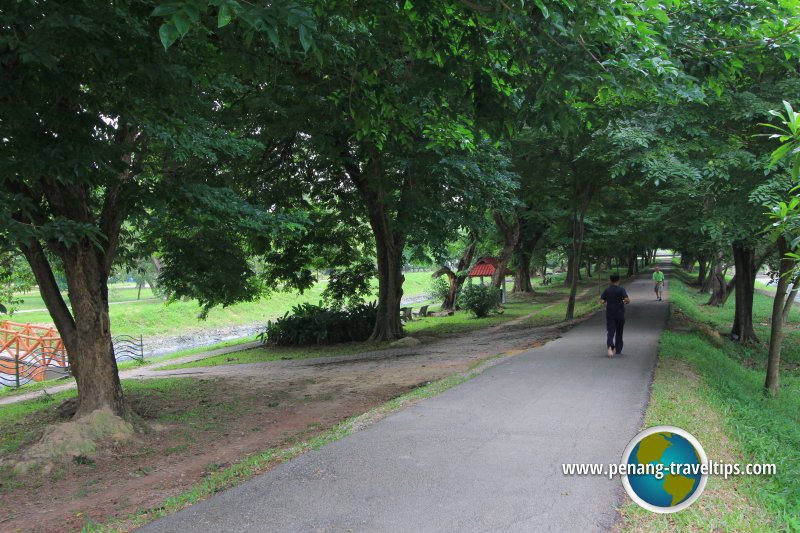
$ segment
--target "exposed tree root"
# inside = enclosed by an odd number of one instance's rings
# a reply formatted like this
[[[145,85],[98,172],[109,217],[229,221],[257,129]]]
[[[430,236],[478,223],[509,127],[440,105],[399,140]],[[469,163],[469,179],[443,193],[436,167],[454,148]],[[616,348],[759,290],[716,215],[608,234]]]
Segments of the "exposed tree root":
[[[22,475],[35,468],[49,470],[54,463],[75,458],[93,459],[97,457],[102,444],[118,445],[130,441],[136,432],[134,424],[114,415],[110,408],[97,410],[77,420],[62,423],[46,428],[41,438],[26,449],[16,458],[6,461],[16,473]]]

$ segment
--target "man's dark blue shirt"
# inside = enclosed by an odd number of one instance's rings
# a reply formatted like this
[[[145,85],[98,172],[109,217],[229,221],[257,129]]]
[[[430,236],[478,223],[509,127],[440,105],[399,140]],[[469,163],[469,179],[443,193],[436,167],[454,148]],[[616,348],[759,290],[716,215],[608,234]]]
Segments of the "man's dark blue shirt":
[[[623,287],[615,285],[611,285],[605,289],[601,296],[601,299],[606,301],[606,316],[612,318],[624,318],[625,308],[624,299],[629,297],[626,291]]]

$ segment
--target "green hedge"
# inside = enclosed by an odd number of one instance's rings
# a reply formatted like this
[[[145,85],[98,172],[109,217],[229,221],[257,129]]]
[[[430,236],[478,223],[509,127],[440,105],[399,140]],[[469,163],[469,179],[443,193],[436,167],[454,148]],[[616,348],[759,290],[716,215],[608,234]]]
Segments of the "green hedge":
[[[343,309],[332,309],[308,303],[303,303],[295,306],[282,317],[274,321],[268,321],[265,331],[258,336],[266,344],[281,346],[295,346],[315,344],[327,344],[366,340],[370,335],[377,319],[377,303],[366,303]]]

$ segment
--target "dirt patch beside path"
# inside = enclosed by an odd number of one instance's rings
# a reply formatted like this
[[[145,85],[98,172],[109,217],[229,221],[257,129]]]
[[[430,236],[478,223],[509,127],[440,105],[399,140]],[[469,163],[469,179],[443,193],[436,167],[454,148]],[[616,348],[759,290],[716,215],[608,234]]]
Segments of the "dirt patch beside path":
[[[36,471],[20,477],[6,470],[0,479],[0,530],[46,532],[79,530],[87,521],[100,522],[124,518],[140,510],[162,506],[167,498],[185,492],[210,474],[252,454],[274,447],[285,447],[325,431],[345,419],[364,412],[425,383],[438,380],[501,353],[511,355],[553,339],[572,324],[526,329],[512,323],[410,348],[341,357],[152,372],[158,379],[137,381],[128,393],[132,406],[153,429],[123,446],[108,446],[94,461],[78,460],[58,466],[48,472]],[[59,422],[51,405],[38,412],[30,424],[31,440],[47,425]]]

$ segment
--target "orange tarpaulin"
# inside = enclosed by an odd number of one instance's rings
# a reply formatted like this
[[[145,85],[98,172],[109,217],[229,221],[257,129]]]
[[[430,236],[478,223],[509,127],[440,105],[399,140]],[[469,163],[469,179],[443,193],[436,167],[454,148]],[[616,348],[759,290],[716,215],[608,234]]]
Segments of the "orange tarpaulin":
[[[62,340],[54,327],[39,326],[5,321],[0,324],[0,372],[15,375],[24,373],[36,382],[44,380],[47,367],[58,367],[66,369],[68,365],[67,353]]]

